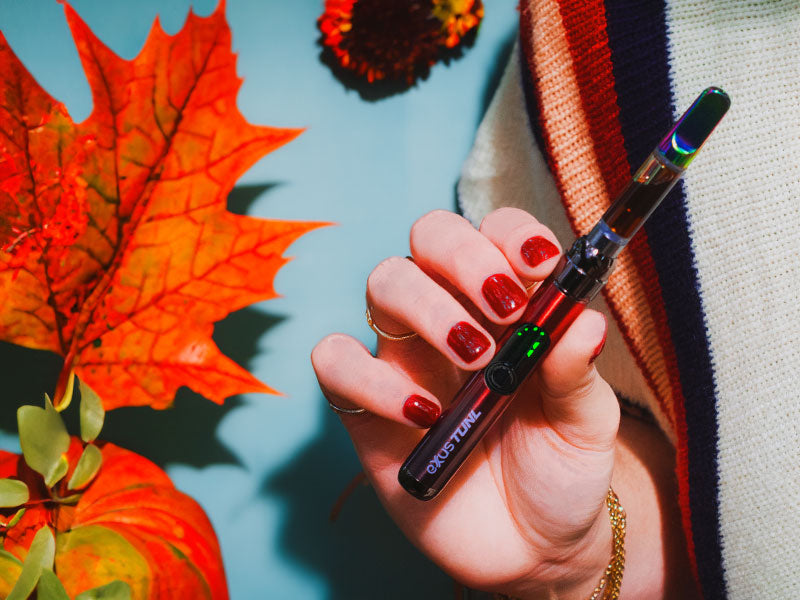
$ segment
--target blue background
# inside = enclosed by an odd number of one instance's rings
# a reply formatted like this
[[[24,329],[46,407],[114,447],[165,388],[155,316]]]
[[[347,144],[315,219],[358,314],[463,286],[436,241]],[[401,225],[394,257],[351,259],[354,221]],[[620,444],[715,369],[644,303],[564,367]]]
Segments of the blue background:
[[[308,129],[300,138],[261,160],[241,180],[230,201],[232,210],[262,217],[334,222],[338,225],[309,233],[289,248],[294,260],[277,274],[276,289],[284,297],[241,310],[216,326],[215,336],[220,348],[286,397],[250,395],[229,399],[222,408],[184,389],[171,410],[121,409],[109,414],[103,437],[141,453],[165,467],[177,486],[200,502],[212,520],[221,544],[232,598],[452,598],[454,584],[401,537],[369,488],[358,487],[334,523],[327,518],[338,496],[360,469],[345,432],[320,395],[308,358],[313,345],[328,332],[343,331],[371,344],[374,337],[364,322],[364,285],[369,272],[384,256],[408,254],[408,228],[419,216],[435,208],[455,209],[455,182],[517,30],[516,0],[486,0],[486,14],[473,48],[457,61],[433,67],[430,78],[408,92],[370,103],[343,86],[320,61],[316,20],[322,9],[322,0],[228,0],[227,13],[243,84],[237,103],[250,123]],[[51,95],[65,103],[74,121],[82,121],[91,111],[90,93],[60,5],[53,0],[0,0],[0,27],[20,59]],[[168,34],[179,30],[190,6],[187,1],[74,0],[73,6],[100,38],[122,57],[131,58],[137,54],[157,13]],[[41,392],[52,388],[59,358],[6,345],[2,349],[2,376],[8,392],[0,417],[2,446],[18,452],[13,413],[19,404],[40,402]],[[217,3],[213,0],[193,2],[197,14],[208,15]]]

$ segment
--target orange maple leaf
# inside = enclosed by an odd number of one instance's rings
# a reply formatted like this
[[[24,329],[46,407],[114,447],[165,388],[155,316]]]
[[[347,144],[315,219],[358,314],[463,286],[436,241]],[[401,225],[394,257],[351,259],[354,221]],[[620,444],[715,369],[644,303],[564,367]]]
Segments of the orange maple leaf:
[[[214,322],[253,302],[275,297],[272,278],[286,260],[281,254],[298,236],[323,224],[266,220],[236,215],[226,211],[226,199],[237,178],[263,155],[295,138],[301,130],[252,126],[239,112],[235,100],[241,81],[236,75],[230,35],[222,1],[214,13],[205,19],[190,13],[181,32],[169,37],[156,20],[140,54],[131,61],[121,59],[100,41],[69,5],[65,5],[66,16],[92,91],[94,110],[84,122],[75,125],[64,106],[44,91],[22,65],[0,33],[0,240],[6,251],[0,253],[0,339],[33,348],[51,350],[66,358],[58,386],[62,391],[72,371],[103,395],[107,409],[128,405],[169,406],[178,387],[186,385],[217,403],[236,393],[273,391],[221,353],[211,339]]]

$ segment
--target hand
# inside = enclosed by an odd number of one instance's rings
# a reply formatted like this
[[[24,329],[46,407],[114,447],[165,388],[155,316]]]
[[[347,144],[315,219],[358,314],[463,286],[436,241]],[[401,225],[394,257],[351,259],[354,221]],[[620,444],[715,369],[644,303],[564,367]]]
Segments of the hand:
[[[416,500],[397,484],[398,469],[416,443],[471,372],[487,365],[495,351],[494,339],[519,318],[529,296],[525,289],[546,278],[555,266],[560,249],[553,233],[524,211],[507,208],[489,214],[477,232],[463,217],[437,210],[415,222],[410,237],[413,260],[390,258],[378,265],[367,280],[367,298],[375,323],[384,331],[395,333],[414,331],[419,336],[399,342],[379,337],[376,358],[359,341],[339,333],[326,337],[313,350],[312,361],[323,392],[337,406],[366,408],[366,413],[342,416],[366,473],[386,508],[412,542],[455,578],[472,587],[528,597],[555,591],[561,597],[589,597],[611,556],[611,532],[604,502],[613,472],[619,409],[615,394],[591,364],[605,341],[606,323],[602,314],[588,309],[580,315],[442,493],[429,503]]]

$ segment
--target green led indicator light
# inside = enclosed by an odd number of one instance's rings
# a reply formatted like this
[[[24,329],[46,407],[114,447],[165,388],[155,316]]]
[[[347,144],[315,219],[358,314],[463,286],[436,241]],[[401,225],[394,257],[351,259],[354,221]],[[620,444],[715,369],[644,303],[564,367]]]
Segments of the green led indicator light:
[[[531,332],[535,333],[538,332],[539,336],[545,336],[546,332],[537,326],[533,326],[523,325],[515,332],[517,336],[522,337],[526,333]],[[539,345],[538,341],[537,344],[531,348],[531,351],[535,349]],[[531,356],[530,350],[527,356]]]
[[[540,344],[540,341],[536,341],[527,352],[527,357],[531,357],[534,352]]]

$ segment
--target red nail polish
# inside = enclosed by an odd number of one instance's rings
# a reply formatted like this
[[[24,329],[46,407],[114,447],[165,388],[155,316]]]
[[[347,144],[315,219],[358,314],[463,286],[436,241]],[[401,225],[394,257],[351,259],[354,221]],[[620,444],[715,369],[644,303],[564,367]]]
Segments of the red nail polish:
[[[517,285],[510,277],[504,274],[495,274],[486,279],[482,287],[482,292],[484,297],[497,315],[504,318],[527,303],[528,297],[524,290]]]
[[[482,333],[476,328],[468,322],[463,321],[457,323],[452,327],[447,336],[447,343],[460,358],[466,363],[470,363],[478,359],[491,345],[491,341]]]
[[[543,262],[548,259],[558,255],[559,253],[558,247],[542,236],[534,236],[525,241],[521,247],[521,254],[525,263],[532,267],[536,267]]]
[[[408,397],[403,406],[403,414],[405,417],[421,427],[427,428],[432,426],[438,418],[440,413],[440,408],[433,402],[419,395],[414,394]]]
[[[607,338],[608,329],[607,320],[604,318],[606,326],[604,332],[602,339],[598,345],[593,352],[589,360],[589,364],[591,364],[598,358],[605,346]]]

